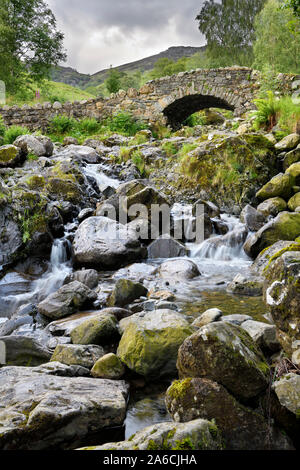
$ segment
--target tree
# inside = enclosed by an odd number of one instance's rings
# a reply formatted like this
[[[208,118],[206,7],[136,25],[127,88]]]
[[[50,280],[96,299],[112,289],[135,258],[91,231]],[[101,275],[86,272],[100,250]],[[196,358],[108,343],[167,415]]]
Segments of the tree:
[[[49,76],[50,67],[66,59],[66,55],[63,49],[63,41],[64,35],[56,29],[56,20],[54,15],[46,3],[42,0],[0,0],[0,78],[5,81],[8,89],[12,90],[17,87],[24,75],[29,74],[32,79],[37,81]]]
[[[266,0],[222,0],[221,3],[214,0],[206,0],[200,12],[196,18],[199,22],[199,30],[205,35],[207,42],[206,54],[212,66],[219,66],[242,65],[251,66],[253,59],[252,45],[254,40],[254,21],[255,17],[261,10]]]
[[[121,86],[121,81],[122,75],[117,69],[113,69],[111,65],[109,75],[105,82],[105,85],[109,93],[116,93],[120,90]]]
[[[283,3],[282,8],[287,8],[292,9],[292,10],[294,14],[297,18],[300,18],[300,0],[285,0]]]
[[[292,11],[285,9],[280,9],[280,2],[277,0],[268,0],[264,8],[256,18],[255,25],[256,40],[254,46],[254,52],[255,60],[253,66],[261,70],[266,67],[273,68],[274,72],[291,73],[300,73],[300,20],[294,17]]]
[[[170,76],[172,75],[186,70],[187,63],[187,59],[186,57],[182,57],[176,62],[170,59],[166,58],[162,58],[158,59],[154,65],[154,67],[150,74],[151,78],[154,79],[166,76]]]

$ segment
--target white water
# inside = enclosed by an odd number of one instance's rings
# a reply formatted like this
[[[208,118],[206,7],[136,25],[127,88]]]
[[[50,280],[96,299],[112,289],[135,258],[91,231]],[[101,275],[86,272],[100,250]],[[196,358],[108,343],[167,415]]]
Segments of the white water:
[[[120,185],[120,181],[114,178],[112,178],[108,176],[103,172],[110,169],[106,166],[102,164],[87,164],[85,168],[83,170],[86,176],[87,176],[91,177],[95,179],[100,190],[101,191],[105,190],[108,186],[115,188],[115,189]]]

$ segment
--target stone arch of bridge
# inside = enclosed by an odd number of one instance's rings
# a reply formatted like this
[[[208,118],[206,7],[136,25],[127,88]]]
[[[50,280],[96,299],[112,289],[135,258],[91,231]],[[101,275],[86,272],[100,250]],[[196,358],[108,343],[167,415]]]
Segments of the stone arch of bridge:
[[[162,112],[167,120],[167,124],[171,126],[175,130],[179,129],[183,124],[186,119],[191,115],[201,110],[211,108],[219,108],[233,111],[235,108],[233,104],[222,98],[210,95],[196,94],[191,94],[174,100],[164,108]]]

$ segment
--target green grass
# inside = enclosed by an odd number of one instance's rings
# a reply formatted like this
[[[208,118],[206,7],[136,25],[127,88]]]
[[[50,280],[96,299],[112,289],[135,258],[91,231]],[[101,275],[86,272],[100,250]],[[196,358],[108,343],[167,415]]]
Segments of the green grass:
[[[279,99],[275,97],[274,93],[271,91],[267,91],[267,97],[254,100],[255,105],[257,106],[257,110],[251,114],[255,117],[254,126],[256,130],[258,130],[263,127],[268,130],[272,128],[275,124],[279,124],[279,126],[285,134],[295,132],[297,123],[300,119],[300,108],[299,104],[294,103],[292,98],[289,96],[284,96]]]

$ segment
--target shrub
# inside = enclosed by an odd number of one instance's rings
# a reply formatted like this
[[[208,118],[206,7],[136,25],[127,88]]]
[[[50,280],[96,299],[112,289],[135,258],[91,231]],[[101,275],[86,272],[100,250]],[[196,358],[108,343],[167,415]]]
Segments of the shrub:
[[[4,137],[4,144],[13,144],[13,143],[17,138],[18,137],[22,135],[30,134],[30,130],[25,127],[18,126],[14,125],[11,125],[6,131]]]
[[[77,124],[76,120],[65,115],[59,115],[51,119],[50,124],[50,131],[54,133],[60,134],[64,134],[73,130],[76,129]]]
[[[206,125],[207,123],[205,114],[202,112],[192,114],[184,121],[183,125],[191,127],[194,127],[198,125]]]
[[[254,126],[256,130],[263,126],[267,127],[269,129],[275,125],[277,121],[277,114],[279,110],[279,101],[271,90],[267,92],[267,97],[254,100],[257,110],[251,114],[255,117]]]
[[[77,123],[78,130],[83,133],[90,135],[97,133],[100,129],[101,125],[95,118],[84,118]]]
[[[114,132],[120,132],[130,136],[134,136],[137,132],[143,129],[147,129],[149,127],[144,123],[137,120],[129,113],[122,112],[115,115],[107,120],[107,124],[110,130]]]

